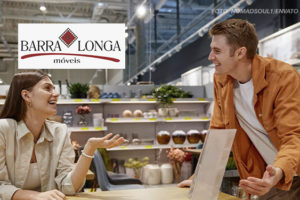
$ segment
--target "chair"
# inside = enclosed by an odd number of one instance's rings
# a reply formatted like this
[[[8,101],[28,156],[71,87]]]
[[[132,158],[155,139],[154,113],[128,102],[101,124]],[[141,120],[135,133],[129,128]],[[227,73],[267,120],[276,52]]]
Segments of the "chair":
[[[93,163],[95,170],[98,184],[102,191],[119,190],[136,189],[140,189],[145,187],[142,185],[140,180],[129,177],[127,175],[123,174],[115,174],[111,176],[109,176],[106,170],[101,154],[97,150],[94,155],[93,162]]]

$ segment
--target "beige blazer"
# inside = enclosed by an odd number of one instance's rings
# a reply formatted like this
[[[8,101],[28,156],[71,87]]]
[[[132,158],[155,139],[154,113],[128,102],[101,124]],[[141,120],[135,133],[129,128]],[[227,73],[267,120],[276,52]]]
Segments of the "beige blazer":
[[[36,144],[34,144],[33,135],[28,129],[23,121],[17,122],[12,119],[0,119],[0,200],[10,200],[14,193],[23,186],[28,174],[33,148],[35,146],[35,152],[38,166],[40,171],[41,185],[40,192],[57,189],[68,195],[72,195],[75,193],[71,178],[71,172],[74,166],[74,161],[75,155],[70,140],[70,136],[67,132],[67,128],[65,124],[50,121],[46,121],[39,139]]]

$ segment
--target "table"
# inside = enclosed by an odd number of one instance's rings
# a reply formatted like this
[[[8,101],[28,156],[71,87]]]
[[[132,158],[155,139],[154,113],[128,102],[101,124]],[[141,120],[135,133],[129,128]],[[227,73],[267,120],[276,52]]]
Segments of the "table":
[[[174,187],[158,188],[137,189],[131,190],[106,191],[98,192],[90,192],[80,193],[75,196],[69,196],[68,195],[67,200],[96,200],[94,199],[101,200],[191,200],[188,198],[189,188],[179,188],[175,186]],[[220,193],[218,200],[241,200],[241,199],[224,193]]]

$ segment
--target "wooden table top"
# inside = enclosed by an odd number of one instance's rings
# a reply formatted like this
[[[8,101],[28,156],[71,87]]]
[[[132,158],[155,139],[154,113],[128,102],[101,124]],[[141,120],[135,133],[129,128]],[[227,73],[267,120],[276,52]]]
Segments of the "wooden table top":
[[[148,188],[144,189],[124,190],[112,191],[92,192],[88,192],[80,193],[75,196],[69,196],[68,195],[67,200],[92,200],[90,199],[96,200],[94,199],[101,200],[191,200],[188,198],[189,188],[167,187],[165,188]],[[241,200],[238,198],[224,193],[220,193],[218,200]]]

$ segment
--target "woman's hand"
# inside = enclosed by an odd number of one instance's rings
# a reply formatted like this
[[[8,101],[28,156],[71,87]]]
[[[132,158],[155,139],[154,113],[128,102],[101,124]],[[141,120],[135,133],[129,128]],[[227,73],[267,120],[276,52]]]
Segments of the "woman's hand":
[[[94,155],[95,150],[98,148],[110,148],[118,146],[124,142],[124,138],[119,136],[118,134],[113,137],[111,136],[114,134],[110,133],[105,136],[101,138],[94,138],[94,137],[89,139],[84,149],[84,152],[90,155]],[[110,138],[112,139],[109,139]]]
[[[38,200],[63,200],[65,199],[65,195],[61,192],[57,190],[50,190],[52,191],[43,192],[36,194],[38,195],[33,195],[33,198],[31,199]]]

